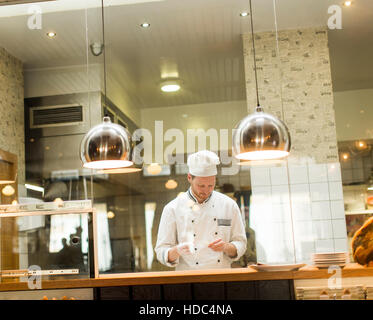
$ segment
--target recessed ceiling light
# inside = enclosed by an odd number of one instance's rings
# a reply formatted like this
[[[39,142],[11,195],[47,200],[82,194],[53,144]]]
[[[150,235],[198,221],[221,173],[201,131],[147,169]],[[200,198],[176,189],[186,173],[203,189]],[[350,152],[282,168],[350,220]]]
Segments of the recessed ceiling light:
[[[180,86],[177,84],[169,84],[167,85],[163,85],[161,89],[164,92],[176,92],[176,91],[180,90]]]
[[[175,92],[179,91],[181,87],[179,81],[175,80],[168,80],[161,83],[161,90],[164,92]]]
[[[349,158],[349,154],[347,153],[343,153],[342,156],[343,160],[348,160]]]
[[[49,38],[53,38],[56,37],[56,33],[52,31],[50,32],[48,32],[47,35]]]
[[[363,150],[367,148],[367,145],[365,141],[359,140],[361,141],[357,141],[355,144],[355,145],[357,148],[358,149]]]
[[[352,1],[345,1],[344,4],[344,6],[348,7],[352,5]]]
[[[240,15],[241,17],[245,17],[249,15],[249,13],[247,12],[241,12]]]
[[[145,22],[140,25],[140,26],[144,28],[146,28],[150,27],[150,24],[146,22]]]

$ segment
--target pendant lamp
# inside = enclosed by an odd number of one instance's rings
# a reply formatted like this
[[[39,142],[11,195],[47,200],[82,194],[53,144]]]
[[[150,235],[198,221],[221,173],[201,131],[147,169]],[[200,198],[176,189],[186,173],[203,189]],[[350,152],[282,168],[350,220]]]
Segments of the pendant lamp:
[[[143,162],[138,153],[136,153],[136,149],[134,145],[134,144],[133,140],[130,146],[130,152],[129,159],[132,163],[132,165],[126,167],[122,167],[109,169],[103,169],[98,171],[97,173],[102,174],[118,174],[131,173],[138,172],[143,170]]]
[[[256,89],[257,106],[255,112],[247,116],[238,123],[234,130],[232,147],[234,156],[238,159],[243,160],[261,160],[280,159],[289,155],[291,144],[290,135],[287,126],[279,119],[271,114],[265,113],[263,109],[260,105],[259,99],[257,73],[255,50],[255,44],[253,26],[253,17],[251,0],[250,1],[250,7],[251,25],[253,52],[254,65]]]
[[[131,135],[127,129],[117,124],[112,123],[109,117],[105,116],[102,123],[90,129],[83,139],[80,146],[80,157],[84,167],[94,169],[115,169],[129,167],[134,164],[131,158],[132,146]],[[105,53],[106,49],[105,42],[104,6],[103,1],[101,1],[102,7],[102,23],[103,45],[104,73],[104,104],[106,105],[107,94],[106,93],[106,66]]]
[[[90,129],[81,142],[81,158],[84,167],[94,169],[111,169],[131,166],[134,163],[130,160],[131,144],[131,137],[128,131],[122,126],[112,123],[109,117],[104,117],[102,123]]]

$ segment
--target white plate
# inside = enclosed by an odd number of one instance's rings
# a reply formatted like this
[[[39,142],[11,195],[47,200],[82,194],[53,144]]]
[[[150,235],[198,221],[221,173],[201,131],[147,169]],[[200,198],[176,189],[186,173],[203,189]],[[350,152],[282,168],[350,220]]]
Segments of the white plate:
[[[341,259],[337,260],[313,260],[314,263],[335,263],[335,262],[339,263],[346,262],[346,259]]]
[[[343,257],[347,255],[347,253],[321,253],[319,254],[313,254],[312,257],[317,258],[322,258],[339,257]]]
[[[258,271],[274,271],[272,272],[279,271],[291,271],[296,270],[306,265],[307,264],[293,264],[275,265],[261,264],[257,264],[255,265],[250,265],[250,267],[251,267]]]
[[[315,267],[322,268],[330,268],[328,267],[333,266],[344,267],[345,265],[345,263],[341,263],[343,264],[334,264],[326,265],[328,264],[322,265],[317,265],[319,264],[314,265]]]

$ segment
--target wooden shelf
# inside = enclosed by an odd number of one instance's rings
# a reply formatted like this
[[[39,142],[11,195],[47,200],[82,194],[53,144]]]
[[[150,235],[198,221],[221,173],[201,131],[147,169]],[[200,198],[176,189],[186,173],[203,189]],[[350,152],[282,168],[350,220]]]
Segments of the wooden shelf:
[[[327,269],[294,271],[268,272],[259,272],[249,267],[247,268],[220,269],[210,270],[180,271],[148,272],[119,274],[101,275],[97,278],[93,279],[67,279],[42,281],[41,289],[56,289],[79,288],[110,287],[123,286],[172,284],[193,283],[222,282],[247,281],[274,280],[320,279],[325,279],[331,276]],[[356,264],[351,264],[342,269],[342,277],[373,277],[373,267],[363,267]],[[9,282],[0,284],[0,291],[29,290],[26,282]]]

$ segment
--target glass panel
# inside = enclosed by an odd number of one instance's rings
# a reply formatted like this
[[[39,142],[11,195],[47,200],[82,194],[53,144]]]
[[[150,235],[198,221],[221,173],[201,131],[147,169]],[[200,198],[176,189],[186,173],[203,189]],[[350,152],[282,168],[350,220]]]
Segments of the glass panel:
[[[108,219],[113,261],[112,266],[106,273],[167,270],[174,270],[159,263],[154,250],[157,242],[159,225],[164,208],[168,203],[188,190],[189,184],[187,178],[188,168],[186,164],[187,156],[195,151],[206,149],[216,152],[224,163],[219,166],[215,190],[227,195],[237,202],[243,221],[246,215],[247,234],[251,236],[250,249],[242,259],[233,265],[237,267],[256,262],[254,233],[248,226],[250,195],[250,172],[245,168],[241,169],[236,165],[232,166],[231,143],[233,128],[247,113],[244,59],[242,36],[250,31],[250,20],[239,13],[248,10],[248,1],[197,1],[179,2],[166,0],[121,3],[106,0],[104,11],[107,66],[107,99],[119,118],[121,113],[135,139],[142,138],[139,150],[144,147],[141,154],[144,164],[142,172],[121,174],[109,174],[105,189],[101,191],[103,180],[94,185],[95,200],[106,204],[112,218]],[[180,80],[180,89],[175,92],[163,92],[160,84],[171,80]],[[142,23],[150,23],[149,27],[143,27]]]
[[[372,48],[368,45],[373,29],[370,22],[371,18],[366,12],[371,12],[372,5],[368,0],[341,6],[339,12],[334,7],[334,16],[340,17],[338,28],[329,31],[329,37],[331,64],[333,80],[334,100],[337,136],[338,142],[338,154],[340,163],[343,188],[343,202],[334,206],[334,211],[339,214],[344,211],[346,217],[348,241],[348,246],[351,261],[369,265],[371,258],[370,252],[371,248],[365,244],[370,239],[368,234],[359,230],[365,223],[369,224],[373,213],[372,208],[373,156],[372,145],[373,147],[372,124],[373,109],[372,102],[373,86],[372,75],[369,71],[373,65],[371,60]],[[340,231],[346,232],[345,226],[340,223]],[[359,247],[360,252],[357,256],[353,254]],[[356,242],[352,242],[354,235],[358,236]]]
[[[82,171],[78,151],[81,138],[90,127],[90,111],[99,99],[99,94],[94,95],[94,89],[99,92],[100,72],[98,67],[92,68],[88,55],[88,34],[94,38],[94,30],[87,31],[88,21],[94,19],[89,8],[94,11],[93,1],[65,1],[55,2],[51,1],[37,3],[13,5],[2,5],[0,12],[0,82],[6,85],[0,93],[0,105],[3,117],[0,149],[10,153],[16,157],[17,175],[12,174],[12,168],[4,169],[16,182],[2,190],[1,204],[14,204],[14,211],[18,205],[33,208],[44,206],[56,208],[66,205],[69,200],[86,199],[93,197],[90,171]],[[42,212],[29,216],[26,209],[12,217],[1,216],[1,261],[2,281],[25,281],[36,272],[42,272],[40,279],[85,278],[90,277],[90,257],[89,252],[92,239],[88,239],[88,229],[89,223],[87,213],[77,213],[65,215]],[[26,270],[26,276],[8,277],[4,274],[9,270]],[[73,272],[59,274],[62,270],[73,269]],[[53,275],[49,275],[49,270],[53,270]]]
[[[41,285],[40,281],[58,279],[88,278],[94,273],[92,239],[92,213],[58,213],[58,210],[46,212],[24,211],[26,206],[15,206],[1,206],[0,222],[2,230],[1,237],[1,282],[27,282],[30,289]],[[27,206],[32,210],[31,205]]]
[[[246,253],[231,266],[240,267],[255,263],[314,263],[314,253],[350,251],[350,260],[355,261],[350,247],[353,235],[373,214],[371,95],[371,49],[369,45],[371,29],[368,0],[355,2],[350,6],[337,5],[331,1],[282,2],[274,0],[252,0],[252,13],[248,0],[194,0],[182,1],[166,0],[106,1],[102,12],[101,1],[62,1],[3,6],[0,15],[0,83],[0,105],[3,117],[0,138],[1,204],[18,204],[64,203],[74,200],[90,199],[97,212],[98,269],[103,273],[173,270],[161,263],[154,252],[161,218],[167,204],[186,195],[189,188],[187,158],[193,152],[205,149],[215,152],[221,159],[214,189],[235,201],[248,238]],[[256,84],[261,107],[268,113],[284,121],[291,133],[291,156],[280,161],[238,163],[232,155],[232,133],[238,122],[255,111],[257,103]],[[11,232],[3,233],[2,254],[11,253],[12,241],[26,244],[28,260],[10,259],[15,269],[33,259],[34,241],[49,249],[49,254],[56,254],[72,241],[70,235],[81,231],[85,240],[87,231],[78,229],[87,223],[82,215],[66,216],[34,216],[31,221],[5,217],[2,222]],[[142,170],[121,168],[116,174],[83,168],[79,155],[81,140],[90,129],[101,122],[104,115],[108,115],[112,122],[128,128],[136,145],[134,157]],[[250,18],[254,23],[257,82],[255,78]],[[175,93],[160,87],[167,84],[181,86]],[[90,245],[82,241],[82,253],[84,258]],[[44,268],[54,267],[48,259]],[[204,233],[214,233],[206,226]]]

